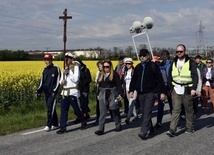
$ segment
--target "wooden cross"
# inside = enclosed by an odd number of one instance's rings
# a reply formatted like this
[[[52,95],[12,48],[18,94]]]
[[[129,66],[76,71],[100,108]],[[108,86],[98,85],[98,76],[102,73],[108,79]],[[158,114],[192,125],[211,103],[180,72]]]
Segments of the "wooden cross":
[[[65,9],[63,13],[65,15],[63,16],[59,16],[59,19],[63,19],[64,21],[64,35],[63,35],[64,49],[63,53],[64,55],[64,62],[63,66],[65,69],[65,57],[66,49],[67,35],[67,31],[66,33],[67,27],[67,19],[72,19],[72,16],[67,16],[67,9]]]

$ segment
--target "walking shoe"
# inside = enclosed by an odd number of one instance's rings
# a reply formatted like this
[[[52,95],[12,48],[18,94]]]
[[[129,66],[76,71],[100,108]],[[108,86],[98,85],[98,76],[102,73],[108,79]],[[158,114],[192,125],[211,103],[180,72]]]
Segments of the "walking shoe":
[[[99,121],[97,120],[92,124],[95,126],[99,125]]]
[[[175,137],[175,132],[174,131],[170,129],[170,130],[166,132],[166,136],[167,135],[170,137]]]
[[[68,132],[67,131],[66,128],[62,128],[55,133],[59,134],[63,134]]]
[[[81,120],[79,120],[78,118],[72,122],[75,124],[77,124],[81,122]]]
[[[90,115],[88,114],[86,114],[85,119],[86,120],[90,119]]]
[[[127,119],[126,118],[125,122],[127,125],[131,122]]]
[[[148,134],[145,134],[141,132],[138,134],[138,138],[139,137],[143,140],[147,140],[148,136]]]
[[[119,132],[122,131],[122,126],[120,124],[120,127],[116,128],[115,127],[115,132]]]
[[[96,133],[94,134],[99,135],[103,135],[105,133],[103,131],[99,130],[94,132]]]
[[[128,114],[124,112],[121,116],[122,117],[126,117],[127,115]]]
[[[161,123],[156,123],[156,125],[154,127],[156,130],[161,129]]]
[[[43,129],[48,132],[49,131],[51,131],[51,128],[47,126]]]
[[[139,119],[137,115],[136,117],[134,117],[133,121],[132,119],[133,122],[138,120]]]
[[[188,128],[187,128],[185,132],[186,133],[194,133],[194,129]]]
[[[81,123],[81,128],[80,129],[82,130],[87,129],[87,124],[88,123],[85,122]]]
[[[51,130],[55,130],[59,128],[58,126],[51,126]]]

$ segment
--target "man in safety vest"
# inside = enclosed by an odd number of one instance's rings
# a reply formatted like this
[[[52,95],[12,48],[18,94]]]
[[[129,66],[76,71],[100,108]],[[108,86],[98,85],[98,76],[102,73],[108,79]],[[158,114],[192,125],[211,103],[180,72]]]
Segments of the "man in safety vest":
[[[169,83],[171,84],[172,96],[172,105],[173,107],[171,120],[170,127],[169,131],[166,132],[167,136],[174,137],[176,132],[177,127],[180,117],[180,113],[182,105],[183,103],[184,107],[186,116],[186,132],[184,133],[193,133],[194,131],[194,119],[193,100],[192,96],[196,95],[196,91],[198,80],[198,78],[195,61],[191,60],[190,58],[186,53],[186,49],[185,45],[181,44],[179,44],[176,49],[176,56],[173,61],[172,65],[169,71]]]

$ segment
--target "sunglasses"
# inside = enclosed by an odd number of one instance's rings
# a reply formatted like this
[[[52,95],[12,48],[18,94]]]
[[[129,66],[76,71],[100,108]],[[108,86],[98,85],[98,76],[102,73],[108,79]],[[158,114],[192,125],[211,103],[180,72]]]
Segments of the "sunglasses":
[[[110,68],[110,66],[103,66],[103,68]]]
[[[210,63],[211,64],[213,62],[207,62],[205,63]]]
[[[124,63],[127,65],[131,65],[131,63]]]
[[[185,51],[176,51],[176,53],[183,53]]]

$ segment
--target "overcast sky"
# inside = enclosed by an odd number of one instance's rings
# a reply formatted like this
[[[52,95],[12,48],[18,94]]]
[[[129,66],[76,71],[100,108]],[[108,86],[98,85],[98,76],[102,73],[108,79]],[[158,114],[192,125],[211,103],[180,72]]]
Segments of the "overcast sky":
[[[132,40],[129,32],[129,28],[134,21],[138,20],[142,21],[143,17],[149,16],[153,18],[154,22],[154,27],[149,31],[149,35],[152,47],[174,47],[180,43],[186,44],[187,48],[196,48],[197,44],[196,37],[196,33],[199,29],[199,24],[201,19],[204,27],[204,41],[207,46],[214,46],[214,1],[212,0],[0,0],[1,3],[0,8],[0,49],[10,49],[15,50],[19,49],[24,50],[46,50],[63,49],[63,43],[62,39],[63,31],[63,20],[58,19],[60,15],[62,15],[65,8],[68,10],[68,15],[70,15],[74,18],[68,21],[68,34],[67,48],[70,49],[102,47],[108,49],[115,46],[125,48],[130,45],[133,46]],[[145,36],[143,36],[139,39],[137,39],[137,43],[146,43]]]

